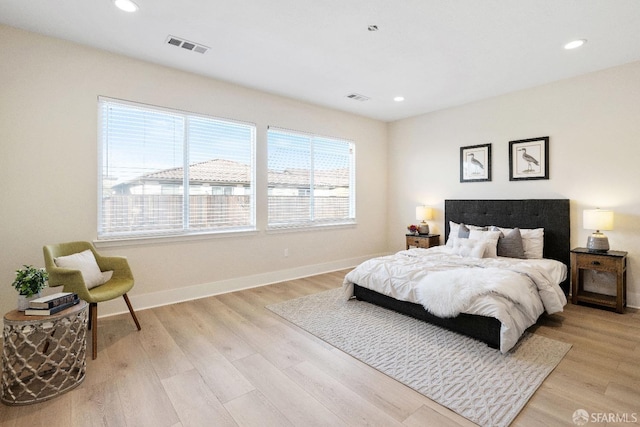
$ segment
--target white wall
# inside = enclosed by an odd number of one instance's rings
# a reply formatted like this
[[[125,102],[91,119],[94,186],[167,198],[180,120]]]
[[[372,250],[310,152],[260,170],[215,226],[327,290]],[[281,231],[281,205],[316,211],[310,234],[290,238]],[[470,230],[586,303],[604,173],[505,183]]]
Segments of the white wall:
[[[584,246],[589,232],[582,229],[581,209],[599,206],[616,210],[615,230],[607,232],[612,248],[629,251],[629,302],[640,307],[640,193],[636,189],[640,176],[640,62],[487,100],[388,124],[315,106],[0,25],[0,245],[0,313],[15,308],[16,294],[11,287],[15,270],[23,264],[43,265],[41,249],[44,244],[73,240],[93,240],[96,236],[97,182],[97,95],[107,96],[253,122],[258,127],[258,233],[233,237],[102,248],[102,253],[128,255],[138,281],[130,296],[137,308],[350,266],[365,258],[403,247],[406,224],[414,223],[415,205],[426,203],[437,207],[432,230],[443,232],[442,209],[444,198],[544,198],[565,197],[572,200],[572,246]],[[357,227],[301,233],[266,234],[266,167],[265,134],[268,124],[352,139],[357,143]],[[508,182],[508,141],[548,135],[550,139],[550,181]],[[494,180],[484,183],[459,183],[459,147],[492,142]],[[126,310],[122,302],[102,306],[101,314]]]
[[[247,235],[222,237],[184,242],[165,242],[101,248],[102,253],[128,256],[137,284],[130,294],[134,305],[139,308],[169,301],[226,291],[351,266],[365,258],[385,252],[387,247],[386,234],[380,231],[387,222],[386,211],[387,127],[385,123],[323,108],[58,40],[0,25],[0,241],[2,248],[0,263],[0,313],[15,308],[17,294],[11,287],[15,270],[23,264],[43,266],[42,245],[73,240],[92,240],[96,238],[97,220],[97,99],[100,95],[257,123],[257,215],[259,232]],[[356,143],[357,183],[357,227],[319,231],[266,234],[266,128],[270,125],[350,139]],[[127,310],[122,301],[102,305],[101,314]]]
[[[389,240],[391,249],[402,249],[406,224],[414,223],[415,206],[426,203],[436,206],[437,215],[432,224],[433,230],[443,234],[443,199],[505,198],[567,198],[571,200],[571,247],[585,246],[590,231],[582,229],[582,210],[595,207],[610,208],[615,211],[615,230],[606,232],[612,249],[629,251],[628,282],[629,305],[640,306],[640,147],[640,61],[630,64],[454,108],[391,123],[389,129],[390,146],[389,173]],[[550,136],[550,180],[509,182],[508,141],[542,136]],[[492,182],[459,183],[459,147],[492,142]]]

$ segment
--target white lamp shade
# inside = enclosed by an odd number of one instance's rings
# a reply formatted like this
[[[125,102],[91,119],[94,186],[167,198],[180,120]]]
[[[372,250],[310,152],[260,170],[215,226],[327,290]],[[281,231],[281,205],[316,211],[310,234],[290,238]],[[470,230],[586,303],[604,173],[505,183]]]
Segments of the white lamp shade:
[[[425,220],[431,220],[432,218],[432,209],[431,207],[423,206],[420,206],[416,207],[416,220],[424,221]]]
[[[613,211],[609,210],[594,209],[590,210],[583,210],[583,228],[589,230],[613,230],[614,215]]]

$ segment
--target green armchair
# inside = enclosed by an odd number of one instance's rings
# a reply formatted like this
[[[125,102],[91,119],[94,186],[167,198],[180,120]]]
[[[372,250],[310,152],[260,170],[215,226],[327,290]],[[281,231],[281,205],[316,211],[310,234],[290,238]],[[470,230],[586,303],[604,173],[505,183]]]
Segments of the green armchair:
[[[47,245],[43,247],[45,267],[49,275],[48,283],[50,287],[63,286],[65,292],[73,292],[78,294],[79,298],[89,303],[89,329],[92,329],[92,358],[96,360],[97,354],[97,303],[110,300],[123,296],[125,301],[138,330],[142,330],[127,294],[134,287],[134,277],[125,257],[108,257],[100,255],[90,242],[78,241],[52,245]],[[80,253],[88,249],[91,250],[101,271],[113,271],[112,277],[104,284],[88,289],[80,270],[58,267],[55,262],[55,258]]]

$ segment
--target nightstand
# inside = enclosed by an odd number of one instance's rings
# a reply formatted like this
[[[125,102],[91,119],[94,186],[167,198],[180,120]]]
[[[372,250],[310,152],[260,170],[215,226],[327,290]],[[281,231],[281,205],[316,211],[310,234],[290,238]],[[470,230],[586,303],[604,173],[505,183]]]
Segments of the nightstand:
[[[434,246],[438,246],[440,241],[440,234],[429,234],[427,235],[406,235],[406,249],[409,249],[411,246],[421,248],[429,248]]]
[[[614,309],[619,313],[624,313],[624,308],[626,305],[626,280],[627,252],[623,251],[591,252],[585,248],[576,248],[571,251],[571,271],[572,299],[573,305],[582,302]],[[585,273],[590,270],[606,275],[603,277],[611,279],[610,282],[615,283],[615,295],[609,295],[593,291],[585,290]]]

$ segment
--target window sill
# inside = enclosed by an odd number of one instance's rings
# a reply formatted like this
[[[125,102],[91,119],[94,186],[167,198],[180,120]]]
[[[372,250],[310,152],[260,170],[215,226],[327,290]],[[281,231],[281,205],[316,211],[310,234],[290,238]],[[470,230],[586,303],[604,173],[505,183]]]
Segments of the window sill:
[[[154,245],[169,243],[199,241],[221,238],[244,236],[249,236],[258,234],[258,229],[252,229],[248,230],[232,231],[209,232],[174,235],[163,235],[145,236],[129,237],[106,239],[97,239],[93,241],[94,245],[98,248],[120,247],[129,246]]]
[[[356,222],[350,222],[346,223],[335,223],[325,224],[311,225],[289,226],[285,226],[273,227],[267,228],[267,234],[291,233],[294,232],[307,232],[329,230],[335,229],[339,229],[356,228],[357,224]]]

